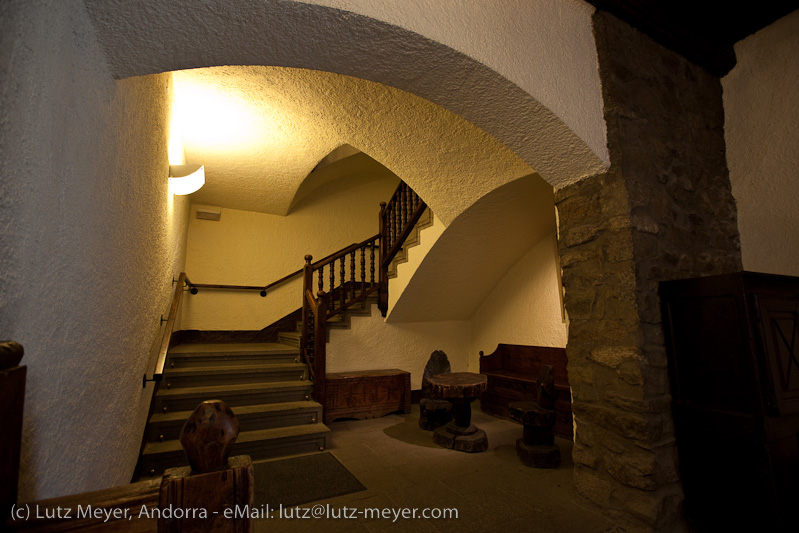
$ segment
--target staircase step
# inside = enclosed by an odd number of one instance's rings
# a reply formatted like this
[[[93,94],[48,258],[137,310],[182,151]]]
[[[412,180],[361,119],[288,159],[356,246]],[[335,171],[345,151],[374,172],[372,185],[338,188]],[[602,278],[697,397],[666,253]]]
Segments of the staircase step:
[[[207,385],[220,385],[250,383],[260,383],[284,381],[304,381],[308,379],[307,365],[296,363],[285,363],[283,364],[233,365],[217,366],[208,366],[189,368],[177,368],[169,369],[165,372],[163,385],[168,389],[183,387],[197,387]]]
[[[310,399],[312,385],[310,381],[284,381],[254,384],[237,384],[214,386],[192,387],[185,387],[169,389],[160,389],[155,397],[154,413],[161,413],[175,411],[193,411],[200,402],[211,399],[221,400],[234,409],[236,406],[302,401]]]
[[[299,401],[265,404],[240,406],[233,409],[239,422],[241,431],[250,431],[316,423],[322,419],[322,405],[313,401]],[[193,412],[189,411],[176,411],[172,412],[153,414],[147,426],[147,442],[158,442],[178,439],[183,425]]]
[[[167,368],[179,368],[229,365],[247,365],[265,363],[298,363],[300,358],[297,347],[279,343],[216,343],[198,344],[181,344],[170,349]]]
[[[301,333],[299,332],[279,332],[278,337],[282,344],[283,343],[289,345],[298,349],[300,345]]]
[[[253,460],[320,451],[329,448],[330,429],[322,423],[250,431],[241,431],[234,445],[230,456],[249,455]],[[159,475],[167,468],[179,466],[189,466],[185,454],[178,440],[170,440],[146,444],[142,454],[141,469],[142,474]]]

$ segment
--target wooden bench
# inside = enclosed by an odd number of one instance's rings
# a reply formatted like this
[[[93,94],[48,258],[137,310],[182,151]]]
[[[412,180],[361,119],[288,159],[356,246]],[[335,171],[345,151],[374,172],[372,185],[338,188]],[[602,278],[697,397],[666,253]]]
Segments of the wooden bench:
[[[359,371],[326,374],[326,397],[324,409],[324,422],[328,423],[340,418],[364,419],[377,417],[399,411],[408,414],[411,408],[410,373],[396,369]]]
[[[557,348],[521,345],[499,344],[496,350],[491,355],[485,355],[480,351],[480,373],[488,376],[488,388],[481,398],[481,409],[488,414],[502,418],[511,419],[508,404],[514,401],[535,401],[537,396],[537,380],[542,365],[552,365],[555,381],[555,400],[556,422],[554,433],[561,437],[573,439],[573,425],[571,407],[571,394],[566,366],[567,360],[565,348]]]

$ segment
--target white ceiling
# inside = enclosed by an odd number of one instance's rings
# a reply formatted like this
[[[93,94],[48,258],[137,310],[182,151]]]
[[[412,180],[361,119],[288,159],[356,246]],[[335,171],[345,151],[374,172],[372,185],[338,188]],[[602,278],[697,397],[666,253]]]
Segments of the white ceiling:
[[[350,175],[394,173],[417,190],[446,225],[484,194],[532,170],[499,142],[460,117],[412,94],[378,83],[342,75],[304,69],[256,66],[224,66],[172,72],[173,96],[170,130],[170,163],[205,164],[206,185],[191,196],[191,202],[250,211],[286,215],[301,198],[324,183]]]

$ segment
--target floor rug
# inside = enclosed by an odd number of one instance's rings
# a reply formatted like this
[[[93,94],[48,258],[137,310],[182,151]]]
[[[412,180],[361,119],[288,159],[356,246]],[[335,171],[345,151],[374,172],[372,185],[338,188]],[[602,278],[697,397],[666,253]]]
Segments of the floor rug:
[[[281,504],[285,507],[322,500],[355,492],[366,490],[357,478],[352,474],[329,452],[272,461],[254,463],[255,490],[254,499],[256,506],[269,504],[273,508]]]

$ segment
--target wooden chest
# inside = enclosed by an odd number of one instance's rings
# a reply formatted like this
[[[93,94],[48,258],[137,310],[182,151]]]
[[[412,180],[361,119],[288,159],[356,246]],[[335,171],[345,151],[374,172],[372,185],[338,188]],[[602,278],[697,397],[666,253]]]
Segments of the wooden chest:
[[[364,419],[377,417],[399,411],[409,414],[411,405],[410,380],[410,372],[395,369],[359,371],[326,374],[326,398],[324,410],[324,422],[328,423],[339,418],[347,418]]]

